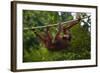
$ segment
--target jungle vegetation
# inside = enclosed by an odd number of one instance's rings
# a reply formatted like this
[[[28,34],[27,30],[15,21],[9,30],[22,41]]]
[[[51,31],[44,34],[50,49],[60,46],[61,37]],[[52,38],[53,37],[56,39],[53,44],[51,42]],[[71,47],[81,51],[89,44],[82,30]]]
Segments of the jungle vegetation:
[[[31,62],[48,61],[56,61],[71,60],[75,60],[90,59],[91,57],[91,38],[90,34],[91,36],[90,29],[91,19],[89,18],[88,17],[86,21],[82,20],[79,24],[78,24],[71,28],[71,32],[72,38],[70,44],[70,46],[64,50],[62,51],[50,51],[48,50],[34,33],[33,31],[29,30],[25,30],[23,29],[23,62]],[[74,15],[73,17],[72,12],[61,12],[61,13],[60,17],[57,11],[44,11],[28,10],[23,10],[23,28],[28,28],[40,26],[50,25],[55,24],[61,22],[69,21],[74,19]],[[50,31],[53,36],[54,37],[57,32],[57,27],[51,27],[51,30]],[[37,29],[35,30],[39,33],[42,33],[43,32],[43,28],[39,29]],[[87,13],[80,13],[81,17],[87,16]],[[82,21],[83,25],[81,25],[81,23]]]

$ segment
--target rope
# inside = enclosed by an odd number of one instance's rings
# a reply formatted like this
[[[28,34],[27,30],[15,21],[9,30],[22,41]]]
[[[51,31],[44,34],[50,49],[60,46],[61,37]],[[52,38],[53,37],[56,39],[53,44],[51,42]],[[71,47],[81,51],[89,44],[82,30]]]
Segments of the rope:
[[[56,26],[60,24],[58,23],[56,24],[50,24],[52,25],[48,24],[50,25],[40,26],[28,28],[24,28],[24,30],[33,29],[43,28]],[[72,20],[60,23],[62,24],[62,25],[71,23],[72,22],[79,20],[77,19],[73,20]],[[87,18],[91,16],[87,16],[82,18],[81,19],[81,20]]]

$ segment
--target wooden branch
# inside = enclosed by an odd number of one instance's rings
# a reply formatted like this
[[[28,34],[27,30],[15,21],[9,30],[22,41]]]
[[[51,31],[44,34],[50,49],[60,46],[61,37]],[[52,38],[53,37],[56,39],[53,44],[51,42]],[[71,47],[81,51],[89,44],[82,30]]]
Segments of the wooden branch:
[[[24,30],[28,30],[31,29],[29,30],[41,28],[52,27],[59,25],[59,23],[55,24],[51,24],[43,26],[40,26],[28,28],[24,28]],[[76,20],[72,20],[60,23],[63,24],[61,25],[68,24],[70,27],[70,24],[76,21],[78,21],[78,19],[74,19]],[[91,16],[86,16],[88,17],[81,18],[81,20],[86,18]]]

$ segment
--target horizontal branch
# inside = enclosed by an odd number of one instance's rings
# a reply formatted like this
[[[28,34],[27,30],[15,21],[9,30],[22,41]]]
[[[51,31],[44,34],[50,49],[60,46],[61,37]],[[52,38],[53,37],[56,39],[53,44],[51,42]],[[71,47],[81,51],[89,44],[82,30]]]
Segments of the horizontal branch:
[[[55,24],[51,24],[43,26],[40,26],[28,28],[24,28],[24,30],[26,30],[31,29],[29,30],[33,29],[44,28],[49,27],[53,27],[59,25],[59,23]],[[60,23],[63,25],[66,24],[69,24],[78,20],[79,19],[74,19],[76,20],[72,20]],[[81,18],[81,20],[87,18],[91,16],[86,16],[88,17]]]

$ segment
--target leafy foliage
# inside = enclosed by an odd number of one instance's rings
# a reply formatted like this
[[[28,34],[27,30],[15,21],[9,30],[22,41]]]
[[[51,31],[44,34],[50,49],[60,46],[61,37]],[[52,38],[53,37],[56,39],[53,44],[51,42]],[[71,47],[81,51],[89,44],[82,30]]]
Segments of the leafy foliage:
[[[91,51],[90,46],[91,45],[90,42],[91,41],[90,38],[90,32],[84,29],[88,27],[83,27],[79,24],[78,24],[71,29],[72,39],[70,43],[70,45],[67,49],[66,47],[65,50],[61,51],[50,51],[46,48],[44,46],[39,39],[34,33],[33,31],[29,30],[23,30],[23,62],[30,62],[47,61],[53,61],[70,60],[77,60],[86,59],[90,59],[91,55],[90,54]],[[59,15],[58,12],[54,11],[55,12],[49,11],[39,11],[27,10],[23,10],[23,25],[24,29],[26,27],[28,28],[33,27],[42,26],[50,24],[55,24],[61,21],[67,21],[71,20],[73,19],[73,15],[72,17],[71,12],[61,12],[61,16],[60,16]],[[57,32],[57,27],[51,27],[50,33],[51,32],[54,37]],[[43,31],[43,29],[37,29],[37,32],[42,33]],[[61,17],[61,19],[60,21],[60,17]]]

